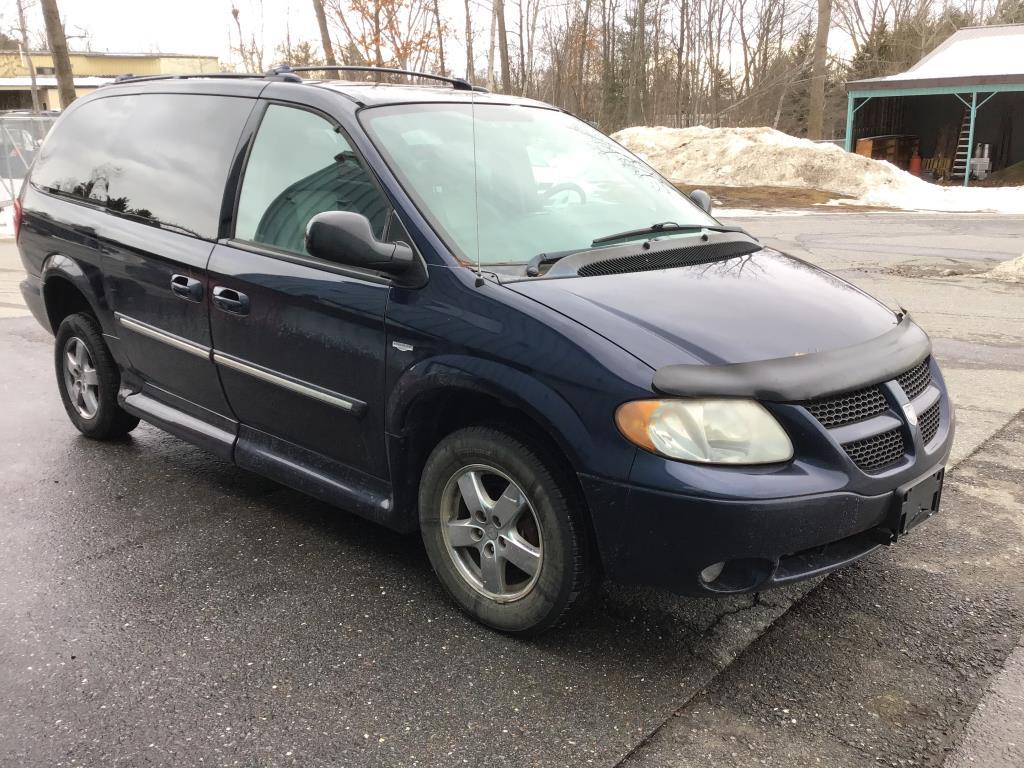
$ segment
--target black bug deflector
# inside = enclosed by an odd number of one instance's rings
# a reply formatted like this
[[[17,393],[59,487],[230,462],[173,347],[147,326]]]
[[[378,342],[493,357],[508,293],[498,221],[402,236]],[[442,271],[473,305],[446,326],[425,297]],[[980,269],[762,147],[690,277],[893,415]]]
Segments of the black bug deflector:
[[[894,328],[874,339],[844,348],[758,361],[715,365],[689,364],[672,365],[658,369],[653,376],[653,389],[664,394],[692,397],[748,397],[766,401],[787,402],[810,400],[853,390],[893,379],[918,364],[931,353],[930,339],[905,313]]]

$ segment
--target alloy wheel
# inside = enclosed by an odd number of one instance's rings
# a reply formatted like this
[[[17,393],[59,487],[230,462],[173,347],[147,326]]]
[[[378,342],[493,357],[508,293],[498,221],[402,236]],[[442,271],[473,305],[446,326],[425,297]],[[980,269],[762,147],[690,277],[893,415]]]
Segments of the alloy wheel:
[[[536,585],[543,561],[543,545],[540,526],[536,511],[525,493],[510,477],[497,468],[481,464],[474,464],[458,470],[449,480],[442,495],[441,522],[443,537],[448,553],[463,579],[476,591],[495,602],[508,603],[524,598]]]
[[[65,344],[63,358],[63,376],[65,388],[74,407],[82,418],[91,419],[95,417],[99,407],[99,379],[93,358],[84,341],[76,336],[72,336]]]

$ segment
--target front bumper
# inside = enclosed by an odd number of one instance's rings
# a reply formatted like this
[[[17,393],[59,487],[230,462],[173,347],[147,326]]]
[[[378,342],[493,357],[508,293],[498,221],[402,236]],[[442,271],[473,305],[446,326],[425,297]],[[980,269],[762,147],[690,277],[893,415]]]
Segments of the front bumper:
[[[884,545],[890,534],[886,526],[895,502],[893,492],[871,496],[839,492],[789,498],[749,500],[726,500],[667,493],[583,476],[582,481],[590,507],[606,574],[614,581],[658,587],[683,595],[707,595],[760,591],[827,573],[857,560]],[[721,576],[710,584],[701,580],[700,571],[718,562],[728,563]]]
[[[734,467],[683,463],[638,450],[627,482],[580,475],[604,567],[611,580],[661,587],[681,594],[700,595],[758,591],[827,573],[860,558],[897,537],[903,513],[917,520],[922,498],[937,497],[942,486],[924,482],[942,469],[948,459],[954,435],[954,416],[940,371],[930,358],[894,380],[872,386],[870,410],[857,410],[864,396],[860,391],[836,396],[844,411],[826,411],[824,424],[810,409],[819,403],[768,403],[768,407],[794,440],[795,459],[781,465]],[[882,460],[871,464],[858,449],[865,444],[897,447],[875,454]],[[725,563],[720,577],[703,570]]]

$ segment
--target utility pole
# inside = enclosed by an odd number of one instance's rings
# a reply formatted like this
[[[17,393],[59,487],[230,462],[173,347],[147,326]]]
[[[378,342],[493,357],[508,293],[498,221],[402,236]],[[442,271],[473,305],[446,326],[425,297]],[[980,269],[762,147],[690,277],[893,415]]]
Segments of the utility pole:
[[[75,100],[76,96],[72,72],[65,34],[56,0],[40,0],[46,29],[47,37],[53,60],[58,87],[58,92],[62,109],[66,109]]]
[[[314,9],[321,37],[321,39],[326,65],[333,67],[337,64],[334,54],[326,18],[323,0],[313,0]],[[331,70],[326,70],[326,76],[331,79],[338,79],[339,75],[337,71]]]
[[[22,54],[25,58],[30,77],[31,96],[33,107],[33,113],[38,114],[41,110],[35,68],[31,57],[29,41],[24,9],[24,0],[17,0],[17,7],[21,40]]]

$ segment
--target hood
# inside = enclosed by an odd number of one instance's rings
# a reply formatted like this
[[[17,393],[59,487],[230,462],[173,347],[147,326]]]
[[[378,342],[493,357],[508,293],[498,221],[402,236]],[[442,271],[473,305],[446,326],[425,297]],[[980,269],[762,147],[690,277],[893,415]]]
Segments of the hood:
[[[508,287],[582,323],[656,369],[679,363],[744,363],[838,349],[873,339],[892,329],[899,322],[895,314],[881,303],[845,281],[810,264],[766,248],[748,256],[699,265],[604,276],[530,280],[510,283]]]

